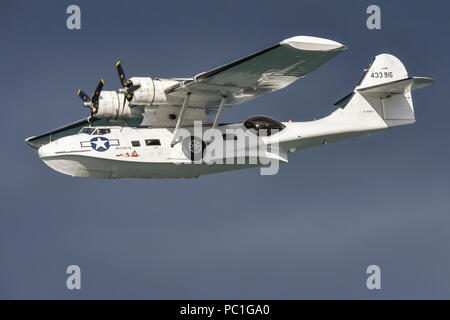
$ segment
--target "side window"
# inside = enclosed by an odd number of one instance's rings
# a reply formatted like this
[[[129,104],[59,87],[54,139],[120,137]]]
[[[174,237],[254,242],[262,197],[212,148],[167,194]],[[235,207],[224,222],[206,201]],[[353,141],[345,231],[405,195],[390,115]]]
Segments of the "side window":
[[[146,146],[160,146],[161,144],[159,139],[146,139],[145,142]]]
[[[140,145],[140,141],[136,140],[135,141],[131,141],[132,146],[135,147],[139,147]]]
[[[108,129],[99,129],[98,132],[99,135],[109,134],[110,133],[110,129],[106,128]]]

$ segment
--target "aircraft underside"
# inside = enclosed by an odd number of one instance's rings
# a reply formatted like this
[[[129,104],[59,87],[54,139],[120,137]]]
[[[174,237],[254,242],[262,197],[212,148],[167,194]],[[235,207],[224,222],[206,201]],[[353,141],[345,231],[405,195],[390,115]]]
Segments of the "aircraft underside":
[[[246,164],[209,164],[203,163],[199,164],[185,163],[179,163],[177,164],[165,162],[161,163],[153,162],[135,162],[119,160],[100,159],[93,157],[74,155],[66,155],[64,156],[49,157],[41,159],[50,167],[59,172],[76,177],[103,178],[108,178],[112,179],[119,178],[196,178],[202,175],[228,171],[237,170],[260,166],[260,164],[248,164],[248,158]]]

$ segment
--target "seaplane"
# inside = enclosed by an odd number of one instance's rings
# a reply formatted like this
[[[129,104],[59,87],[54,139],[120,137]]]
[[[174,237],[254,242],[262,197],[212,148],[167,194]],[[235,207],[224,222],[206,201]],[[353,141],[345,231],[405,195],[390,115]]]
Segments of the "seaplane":
[[[433,79],[426,77],[409,77],[406,68],[398,58],[389,54],[378,54],[365,69],[361,79],[353,91],[335,103],[335,109],[331,114],[317,120],[304,122],[280,121],[268,116],[251,116],[247,120],[230,123],[220,123],[221,114],[225,110],[268,93],[281,89],[306,76],[345,50],[346,46],[328,39],[306,36],[294,36],[253,54],[188,78],[138,77],[127,78],[121,63],[116,64],[121,86],[118,90],[110,91],[102,90],[105,82],[101,79],[92,96],[79,89],[78,95],[91,113],[88,117],[40,135],[30,137],[25,140],[28,145],[37,149],[40,159],[51,168],[61,173],[75,177],[108,178],[195,178],[202,175],[254,167],[269,168],[272,164],[287,162],[290,153],[308,148],[415,123],[415,116],[411,92],[432,83]]]

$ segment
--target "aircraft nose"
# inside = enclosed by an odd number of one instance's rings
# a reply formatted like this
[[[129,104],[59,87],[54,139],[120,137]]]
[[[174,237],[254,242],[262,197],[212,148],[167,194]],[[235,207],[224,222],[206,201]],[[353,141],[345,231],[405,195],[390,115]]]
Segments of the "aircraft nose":
[[[54,154],[53,147],[51,144],[51,143],[43,145],[38,149],[38,154],[40,158],[43,158],[48,157]]]

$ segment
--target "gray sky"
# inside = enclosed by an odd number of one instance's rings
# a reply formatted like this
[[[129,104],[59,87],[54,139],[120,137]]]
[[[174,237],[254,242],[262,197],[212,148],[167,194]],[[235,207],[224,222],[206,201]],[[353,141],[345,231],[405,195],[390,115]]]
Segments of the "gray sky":
[[[449,152],[448,146],[450,109],[448,103],[449,44],[447,40],[449,5],[447,1],[260,1],[2,1],[0,5],[0,39],[3,155],[0,160],[2,170],[0,212],[0,298],[187,298],[262,298],[266,299],[333,298],[450,298],[450,261],[448,245],[450,241]],[[92,93],[100,77],[105,78],[105,90],[117,89],[120,84],[113,64],[120,58],[128,76],[188,77],[264,48],[293,35],[308,35],[329,38],[347,45],[348,50],[305,78],[282,90],[224,112],[223,121],[238,121],[256,114],[266,114],[279,119],[301,121],[323,116],[334,110],[333,103],[353,89],[369,61],[379,53],[391,53],[401,58],[411,76],[430,76],[436,80],[435,85],[413,93],[417,121],[414,125],[294,153],[276,176],[260,176],[258,169],[216,174],[189,180],[111,180],[77,179],[54,172],[38,159],[37,152],[26,145],[22,140],[88,115],[75,93],[80,88]],[[66,266],[78,264],[82,271],[82,291],[70,291],[65,288]],[[79,32],[66,29],[66,7],[74,2],[82,8],[82,28]],[[382,291],[370,291],[365,287],[367,265],[379,264],[382,274]],[[365,10],[370,3],[381,6],[382,30],[367,30]]]

